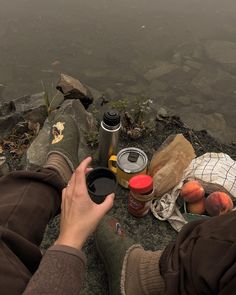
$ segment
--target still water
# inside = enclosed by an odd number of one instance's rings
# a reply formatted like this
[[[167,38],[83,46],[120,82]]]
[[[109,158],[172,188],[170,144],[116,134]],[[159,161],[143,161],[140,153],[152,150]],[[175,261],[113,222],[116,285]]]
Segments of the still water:
[[[111,98],[144,96],[152,99],[157,108],[163,107],[168,111],[180,115],[189,126],[199,129],[208,129],[210,133],[225,141],[236,141],[236,122],[235,118],[236,100],[236,1],[208,0],[48,0],[0,0],[0,84],[6,85],[4,97],[9,98],[42,91],[42,83],[56,83],[59,72],[64,72],[77,78]]]

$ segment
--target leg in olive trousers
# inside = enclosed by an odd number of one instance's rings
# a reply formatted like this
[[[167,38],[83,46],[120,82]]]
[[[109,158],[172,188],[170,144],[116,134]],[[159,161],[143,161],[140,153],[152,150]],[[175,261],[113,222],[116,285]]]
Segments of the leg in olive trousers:
[[[22,294],[28,282],[40,263],[41,257],[39,246],[42,240],[46,226],[50,219],[60,212],[61,192],[65,185],[59,174],[52,170],[48,169],[41,169],[34,172],[16,171],[0,178],[0,293],[4,295],[9,295]]]

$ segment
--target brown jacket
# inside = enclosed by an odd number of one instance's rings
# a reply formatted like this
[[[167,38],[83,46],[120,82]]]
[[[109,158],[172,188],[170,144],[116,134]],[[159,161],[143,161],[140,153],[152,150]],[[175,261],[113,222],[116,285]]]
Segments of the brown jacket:
[[[191,222],[184,227],[179,234],[175,243],[168,245],[161,258],[160,265],[160,270],[165,282],[167,295],[204,294],[208,295],[212,294],[227,295],[236,294],[236,211],[223,216],[210,218],[204,221],[197,221]]]
[[[74,295],[78,295],[82,285],[84,277],[86,260],[85,256],[82,252],[68,246],[56,245],[48,249],[42,259],[39,267],[29,282],[23,295],[42,295],[53,294],[62,295],[67,294]]]

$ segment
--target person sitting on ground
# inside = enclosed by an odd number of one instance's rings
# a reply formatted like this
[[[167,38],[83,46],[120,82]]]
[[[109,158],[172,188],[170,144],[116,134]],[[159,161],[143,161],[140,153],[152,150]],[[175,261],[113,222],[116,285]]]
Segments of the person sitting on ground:
[[[46,163],[43,168],[32,171],[17,171],[0,178],[1,191],[0,198],[0,280],[1,294],[19,295],[50,294],[69,294],[74,295],[80,293],[84,276],[86,259],[81,249],[89,235],[96,229],[95,234],[97,249],[103,260],[108,274],[109,290],[110,295],[124,294],[128,295],[181,294],[234,294],[236,287],[235,241],[236,235],[234,228],[236,224],[236,211],[226,215],[189,223],[183,227],[175,242],[171,243],[162,251],[146,251],[137,243],[126,235],[124,230],[119,222],[111,216],[104,216],[113,205],[114,195],[109,195],[102,204],[98,205],[92,202],[87,191],[85,176],[92,157],[84,159],[73,174],[73,172],[78,163],[77,153],[79,140],[79,134],[75,123],[68,114],[62,114],[55,119],[50,134],[50,147]],[[43,257],[39,249],[47,223],[53,217],[60,212],[61,206],[61,214],[60,233],[54,245],[48,249]]]
[[[0,236],[0,286],[1,294],[6,295],[33,294],[78,294],[82,284],[86,259],[81,249],[89,234],[93,232],[99,222],[108,210],[113,206],[114,195],[109,195],[103,203],[99,205],[92,202],[87,191],[85,178],[88,167],[92,159],[88,157],[78,165],[79,132],[76,123],[66,111],[57,115],[52,125],[50,133],[50,144],[46,162],[44,166],[33,171],[18,171],[12,172],[0,178]],[[43,258],[39,247],[42,241],[46,227],[50,219],[59,214],[61,209],[60,234],[54,245],[47,250]]]

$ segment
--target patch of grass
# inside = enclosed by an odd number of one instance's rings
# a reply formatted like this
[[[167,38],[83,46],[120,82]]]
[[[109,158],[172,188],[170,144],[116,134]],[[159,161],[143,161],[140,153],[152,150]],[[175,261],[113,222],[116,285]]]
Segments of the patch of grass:
[[[62,102],[62,100],[60,96],[60,92],[56,90],[56,93],[52,84],[52,89],[51,91],[45,88],[47,87],[45,85],[42,80],[41,82],[44,93],[44,97],[43,95],[44,102],[47,110],[48,115],[54,110],[58,108]]]

